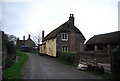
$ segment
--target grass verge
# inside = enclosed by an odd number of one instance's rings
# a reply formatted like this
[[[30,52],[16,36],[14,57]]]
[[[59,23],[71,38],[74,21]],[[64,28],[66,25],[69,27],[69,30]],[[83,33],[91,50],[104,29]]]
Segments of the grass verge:
[[[19,81],[21,75],[21,71],[23,66],[27,60],[28,58],[29,57],[25,54],[21,52],[16,53],[20,56],[20,57],[17,64],[14,65],[7,69],[3,72],[3,81],[5,78],[5,81]]]

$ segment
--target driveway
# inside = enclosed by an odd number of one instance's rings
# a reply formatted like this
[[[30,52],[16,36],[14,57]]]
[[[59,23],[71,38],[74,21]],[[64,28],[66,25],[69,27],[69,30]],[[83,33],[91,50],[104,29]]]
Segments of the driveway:
[[[102,78],[91,74],[83,71],[77,70],[76,68],[66,65],[60,63],[55,61],[56,60],[49,59],[43,56],[40,56],[37,54],[26,53],[29,57],[29,59],[26,63],[24,67],[22,72],[23,74],[22,78],[20,79],[102,79]]]

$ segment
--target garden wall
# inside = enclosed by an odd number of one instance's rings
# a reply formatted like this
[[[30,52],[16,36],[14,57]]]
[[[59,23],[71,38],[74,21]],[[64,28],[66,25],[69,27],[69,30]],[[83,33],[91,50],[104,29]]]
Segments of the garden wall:
[[[107,53],[100,53],[92,52],[86,51],[88,52],[80,52],[76,53],[75,58],[75,63],[78,64],[79,63],[79,59],[84,59],[88,61],[88,62],[91,61],[96,61],[98,63],[105,63],[110,64],[111,62],[111,54]]]

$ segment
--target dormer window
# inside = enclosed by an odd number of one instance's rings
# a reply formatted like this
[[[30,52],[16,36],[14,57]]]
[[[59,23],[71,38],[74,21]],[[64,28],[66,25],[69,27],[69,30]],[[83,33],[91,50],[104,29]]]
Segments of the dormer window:
[[[62,33],[61,36],[61,40],[66,41],[68,40],[68,34],[66,33]]]

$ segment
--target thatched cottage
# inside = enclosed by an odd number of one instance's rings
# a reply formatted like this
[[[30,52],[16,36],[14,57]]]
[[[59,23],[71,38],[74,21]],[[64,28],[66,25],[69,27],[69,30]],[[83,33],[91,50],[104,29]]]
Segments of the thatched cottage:
[[[45,37],[43,37],[42,42],[42,44],[40,44],[40,53],[44,54],[48,54],[48,55],[56,57],[56,53],[62,51],[69,51],[76,52],[81,51],[83,50],[82,45],[84,44],[85,38],[81,32],[74,24],[74,15],[72,14],[70,14],[69,20],[61,25],[57,28],[52,31]]]
[[[103,34],[97,35],[96,35],[90,38],[86,43],[87,50],[92,51],[98,52],[107,53],[109,52],[115,48],[120,46],[120,31],[117,31],[113,32]]]

